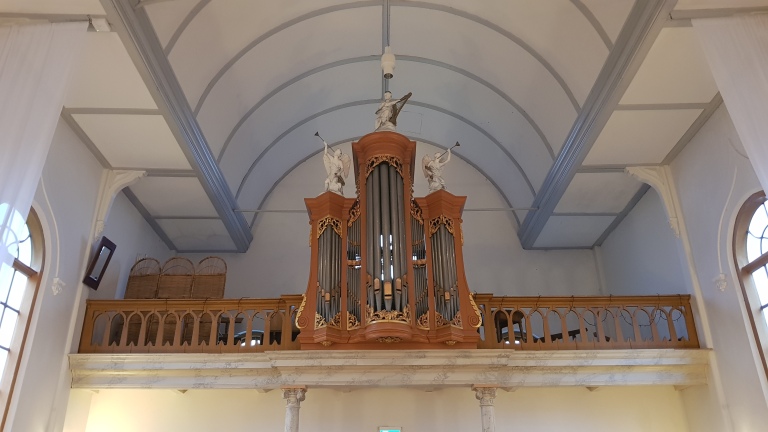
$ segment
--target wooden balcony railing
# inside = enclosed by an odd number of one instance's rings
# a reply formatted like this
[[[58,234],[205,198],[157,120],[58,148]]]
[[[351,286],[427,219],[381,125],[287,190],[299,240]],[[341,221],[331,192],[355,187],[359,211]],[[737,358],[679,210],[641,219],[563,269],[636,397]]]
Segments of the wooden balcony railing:
[[[280,350],[298,350],[300,346],[297,340],[298,330],[295,326],[295,314],[301,302],[301,295],[286,295],[276,299],[168,300],[134,300],[88,301],[79,349],[79,353],[173,353],[196,352],[216,353],[257,352]],[[477,294],[475,300],[483,315],[478,348],[529,350],[560,350],[650,348],[699,348],[690,305],[690,296],[591,297],[495,297],[489,294]]]
[[[228,299],[206,300],[132,300],[88,301],[79,349],[79,353],[169,353],[200,352],[215,353],[258,352],[278,350],[299,350],[299,344],[296,339],[298,332],[294,324],[296,311],[301,304],[302,295],[285,295],[277,299]]]
[[[698,348],[699,344],[691,310],[689,295],[658,296],[604,297],[497,297],[487,294],[477,294],[475,299],[483,315],[482,337],[478,348],[507,348],[525,350],[621,349],[634,348]]]

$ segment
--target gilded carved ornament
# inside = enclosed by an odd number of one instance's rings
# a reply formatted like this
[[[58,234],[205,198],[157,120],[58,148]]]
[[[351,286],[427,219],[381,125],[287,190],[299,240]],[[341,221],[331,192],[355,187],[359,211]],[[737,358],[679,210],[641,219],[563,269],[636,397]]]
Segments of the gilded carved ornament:
[[[325,320],[320,314],[316,312],[315,317],[315,329],[318,329],[323,328],[327,326],[327,324]]]
[[[330,226],[341,238],[341,221],[331,216],[326,216],[318,221],[318,226],[317,235],[318,239],[326,229]]]
[[[352,207],[349,212],[349,218],[348,222],[347,224],[350,228],[353,224],[359,217],[361,213],[360,210],[360,202],[358,198],[354,203]]]
[[[296,314],[295,323],[298,329],[302,329],[306,327],[308,323],[306,317],[303,317],[302,314],[306,305],[307,298],[306,294],[302,294],[302,300]]]
[[[391,155],[378,155],[370,158],[366,161],[366,168],[364,178],[368,178],[369,175],[377,165],[386,162],[397,170],[401,177],[405,178],[403,172],[402,163],[399,158]]]
[[[440,225],[445,225],[446,229],[453,235],[454,231],[453,219],[449,218],[444,215],[441,215],[437,217],[430,220],[429,225],[429,234],[430,236],[436,232],[439,229]]]

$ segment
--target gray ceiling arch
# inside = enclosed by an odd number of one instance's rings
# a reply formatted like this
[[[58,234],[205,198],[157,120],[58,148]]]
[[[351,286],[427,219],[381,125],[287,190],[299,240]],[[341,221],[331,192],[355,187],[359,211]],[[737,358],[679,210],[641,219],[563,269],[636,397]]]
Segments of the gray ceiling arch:
[[[258,205],[257,209],[261,209],[266,201],[270,196],[279,183],[283,181],[289,174],[299,166],[324,150],[319,149],[312,152],[307,156],[303,158],[288,169],[276,180],[262,198]],[[455,153],[452,153],[457,157],[472,167],[487,179],[496,190],[499,195],[510,208],[513,207],[507,196],[501,190],[497,183],[480,168],[471,161]],[[410,139],[418,142],[422,142],[447,151],[447,146],[426,139],[414,137],[407,134],[402,134]],[[348,142],[359,140],[363,136],[357,136],[336,141],[329,144],[329,147]],[[521,221],[515,212],[511,212],[519,228]],[[253,227],[256,219],[259,213],[254,213],[249,226]]]
[[[559,85],[570,101],[577,113],[581,109],[579,104],[570,88],[552,65],[539,53],[519,37],[497,25],[478,16],[442,5],[416,1],[401,2],[403,1],[389,2],[392,5],[434,10],[457,16],[476,23],[500,34],[524,50],[546,69]],[[261,35],[249,43],[230,59],[214,76],[203,91],[194,108],[195,116],[199,113],[209,94],[226,72],[246,54],[260,43],[275,34],[303,21],[322,15],[348,9],[374,6],[378,7],[383,5],[378,1],[359,1],[356,2],[319,9],[284,22]]]
[[[186,28],[189,24],[206,5],[213,0],[200,0],[189,12],[179,26],[174,32],[167,44],[164,48],[164,52],[167,57],[172,50],[181,35]]]
[[[515,34],[487,20],[464,11],[445,6],[440,4],[408,0],[410,1],[390,1],[390,5],[402,7],[410,7],[434,10],[457,16],[479,24],[502,35],[526,51],[544,67],[560,85],[563,90],[572,104],[576,112],[580,111],[581,107],[570,88],[556,70],[541,54]]]
[[[297,76],[279,85],[258,101],[248,110],[244,114],[234,127],[225,140],[216,161],[221,161],[231,141],[245,122],[265,103],[271,98],[289,86],[303,79],[331,68],[367,61],[379,61],[379,56],[362,56],[337,61],[316,67]],[[495,93],[515,109],[527,122],[534,130],[544,144],[550,156],[554,160],[555,156],[552,146],[539,126],[527,112],[513,99],[495,86],[483,79],[465,70],[449,64],[426,58],[414,56],[400,56],[401,60],[421,63],[453,71],[470,79],[486,87]]]
[[[379,99],[366,99],[368,100],[356,101],[347,103],[328,108],[312,115],[296,123],[282,133],[266,147],[258,156],[251,165],[243,177],[235,195],[235,200],[239,199],[241,193],[249,177],[263,157],[279,142],[286,136],[299,127],[312,120],[323,115],[346,108],[356,106],[381,103]],[[525,181],[532,195],[536,197],[536,191],[526,173],[514,156],[494,137],[477,124],[449,110],[429,104],[423,103],[412,99],[408,101],[410,105],[425,108],[445,114],[458,120],[471,127],[483,135],[496,145],[509,159],[515,166]]]
[[[382,4],[378,1],[359,1],[356,2],[322,8],[297,17],[282,23],[259,36],[244,47],[227,62],[214,76],[208,84],[199,99],[194,109],[195,116],[198,114],[208,95],[225,73],[247,53],[259,44],[273,35],[304,21],[323,15],[343,10],[365,7],[378,7]]]
[[[593,27],[602,40],[609,51],[613,49],[613,43],[605,30],[597,18],[587,6],[580,0],[570,0],[574,5],[590,23]]]

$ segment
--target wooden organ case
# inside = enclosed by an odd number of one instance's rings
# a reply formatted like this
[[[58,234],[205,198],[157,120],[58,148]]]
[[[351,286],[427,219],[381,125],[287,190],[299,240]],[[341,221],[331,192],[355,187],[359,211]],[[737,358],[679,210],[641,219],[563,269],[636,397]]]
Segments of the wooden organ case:
[[[476,348],[479,339],[480,313],[468,288],[463,265],[461,215],[466,197],[455,196],[442,189],[421,198],[413,198],[413,187],[416,143],[395,132],[382,131],[369,134],[352,144],[357,198],[349,198],[330,192],[305,200],[310,219],[311,264],[308,288],[296,316],[296,323],[300,330],[299,340],[303,349],[374,349],[391,348],[412,349],[435,348]]]

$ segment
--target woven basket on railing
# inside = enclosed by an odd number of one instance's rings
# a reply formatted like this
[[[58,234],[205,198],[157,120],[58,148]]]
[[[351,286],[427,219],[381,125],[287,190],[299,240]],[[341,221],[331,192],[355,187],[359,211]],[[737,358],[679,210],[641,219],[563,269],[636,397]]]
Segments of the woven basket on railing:
[[[159,276],[157,298],[166,299],[187,299],[191,297],[192,286],[194,277],[194,265],[189,259],[181,257],[173,257],[166,261]]]
[[[160,263],[155,258],[143,258],[135,263],[131,269],[128,280],[124,296],[125,299],[154,299],[157,293],[158,283],[161,271]]]
[[[226,280],[227,267],[226,263],[222,258],[210,256],[203,259],[198,263],[193,284],[191,297],[199,299],[207,298],[216,299],[220,299],[224,297],[224,292]]]

